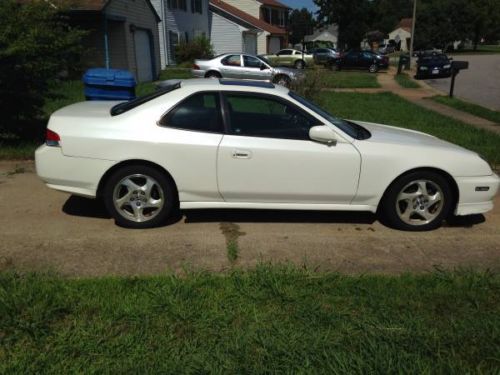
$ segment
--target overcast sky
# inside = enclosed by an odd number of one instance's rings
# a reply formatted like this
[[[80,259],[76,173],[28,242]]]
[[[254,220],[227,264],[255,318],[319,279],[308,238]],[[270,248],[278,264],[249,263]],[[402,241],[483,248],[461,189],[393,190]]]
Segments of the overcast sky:
[[[314,3],[313,4],[313,0],[280,0],[281,2],[286,4],[287,5],[292,8],[300,8],[305,7],[309,10],[313,12],[317,10],[318,9]]]

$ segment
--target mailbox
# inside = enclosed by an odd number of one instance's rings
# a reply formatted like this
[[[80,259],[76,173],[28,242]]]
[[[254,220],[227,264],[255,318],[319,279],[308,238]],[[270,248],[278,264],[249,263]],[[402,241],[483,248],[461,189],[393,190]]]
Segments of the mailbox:
[[[463,70],[468,69],[469,65],[469,62],[467,61],[452,61],[451,64],[452,69],[455,70]]]

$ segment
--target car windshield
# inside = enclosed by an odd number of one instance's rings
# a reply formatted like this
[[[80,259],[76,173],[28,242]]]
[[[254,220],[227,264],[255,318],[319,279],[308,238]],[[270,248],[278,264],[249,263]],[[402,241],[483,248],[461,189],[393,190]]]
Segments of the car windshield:
[[[163,95],[176,89],[181,87],[181,82],[177,82],[174,84],[158,88],[157,90],[152,93],[148,94],[126,102],[120,103],[112,107],[110,113],[113,116],[119,115],[130,110],[139,106],[149,101],[159,97]]]
[[[361,126],[359,125],[334,116],[325,110],[294,92],[290,91],[289,95],[300,103],[327,120],[331,123],[336,126],[341,130],[353,138],[360,140],[366,139],[371,136],[370,132]]]

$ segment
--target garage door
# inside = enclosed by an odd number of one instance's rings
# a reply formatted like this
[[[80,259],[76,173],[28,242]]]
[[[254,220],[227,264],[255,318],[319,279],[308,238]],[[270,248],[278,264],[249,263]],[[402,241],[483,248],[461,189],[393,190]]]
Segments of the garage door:
[[[246,53],[256,55],[257,53],[257,35],[253,33],[249,33],[245,32],[244,34],[243,32],[243,52]]]
[[[134,34],[135,50],[137,69],[137,79],[139,82],[152,81],[153,77],[152,53],[151,48],[150,36],[148,32],[144,30],[136,30]]]
[[[269,40],[269,53],[274,53],[278,52],[281,48],[280,38],[278,37],[271,37]]]

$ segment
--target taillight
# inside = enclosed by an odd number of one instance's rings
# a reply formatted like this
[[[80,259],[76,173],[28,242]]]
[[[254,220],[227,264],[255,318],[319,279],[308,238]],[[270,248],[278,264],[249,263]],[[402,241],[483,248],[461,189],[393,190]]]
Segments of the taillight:
[[[46,135],[46,139],[45,141],[46,145],[51,146],[59,146],[60,136],[56,133],[48,129],[47,128]]]
[[[197,64],[193,64],[193,65],[192,69],[195,70],[200,70],[200,68]]]

